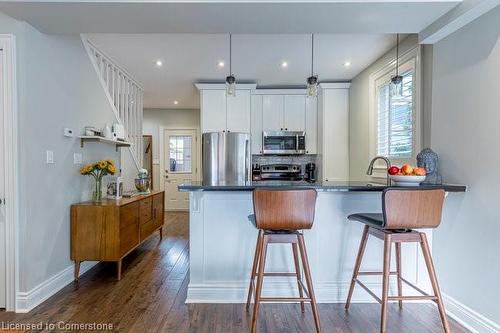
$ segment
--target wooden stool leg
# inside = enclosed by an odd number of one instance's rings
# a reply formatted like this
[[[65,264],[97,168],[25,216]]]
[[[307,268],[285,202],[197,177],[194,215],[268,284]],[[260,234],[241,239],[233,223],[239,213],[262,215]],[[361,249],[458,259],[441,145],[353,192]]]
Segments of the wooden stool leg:
[[[315,323],[316,331],[317,333],[321,332],[320,322],[319,317],[314,291],[311,274],[305,245],[304,238],[302,234],[297,235],[298,239],[298,243],[304,269],[304,273],[306,280],[308,292],[311,300],[311,306],[314,319]]]
[[[257,327],[257,318],[259,311],[261,294],[262,290],[263,280],[265,268],[266,254],[267,253],[268,237],[267,235],[263,235],[261,243],[258,267],[257,283],[254,304],[253,312],[251,329],[251,333],[256,333]]]
[[[352,296],[360,268],[362,260],[366,246],[368,235],[369,226],[365,225],[362,236],[357,256],[355,263],[353,274],[350,287],[348,294],[347,300],[345,306],[346,311],[349,308],[351,301]]]
[[[400,241],[395,243],[396,257],[396,262],[397,282],[398,296],[401,297],[402,295],[402,284],[401,275],[402,277],[401,270],[401,245]],[[398,301],[399,305],[399,308],[402,309],[403,305],[402,299]]]
[[[384,240],[384,247],[383,278],[382,301],[381,317],[381,321],[380,332],[384,333],[386,330],[387,308],[388,300],[389,280],[390,272],[391,246],[391,234],[385,235]]]
[[[431,282],[434,294],[437,298],[437,304],[442,323],[445,331],[447,333],[451,332],[447,318],[439,286],[434,267],[433,262],[428,243],[425,233],[420,233],[421,243],[422,250]]]
[[[298,281],[301,281],[301,274],[299,261],[298,256],[298,252],[297,245],[296,243],[292,243],[292,248],[294,260],[296,274],[299,293],[300,298],[303,298],[303,293],[302,284]],[[303,313],[305,312],[305,308],[304,303],[303,301],[300,302],[301,308],[301,312]]]
[[[260,253],[260,248],[262,237],[262,232],[263,231],[259,230],[256,243],[256,247],[254,257],[251,275],[248,294],[246,306],[246,311],[248,312],[251,301],[254,283],[254,279],[256,275],[258,262]]]
[[[160,227],[159,229],[159,233],[160,241],[162,241],[163,237],[163,227]]]

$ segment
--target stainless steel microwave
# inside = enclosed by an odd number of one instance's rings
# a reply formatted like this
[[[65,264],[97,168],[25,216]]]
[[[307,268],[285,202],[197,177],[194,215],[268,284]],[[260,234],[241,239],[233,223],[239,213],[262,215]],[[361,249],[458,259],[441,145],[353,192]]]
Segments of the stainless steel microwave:
[[[263,154],[272,155],[301,155],[306,153],[306,139],[305,132],[301,131],[264,131],[262,145],[263,143]]]

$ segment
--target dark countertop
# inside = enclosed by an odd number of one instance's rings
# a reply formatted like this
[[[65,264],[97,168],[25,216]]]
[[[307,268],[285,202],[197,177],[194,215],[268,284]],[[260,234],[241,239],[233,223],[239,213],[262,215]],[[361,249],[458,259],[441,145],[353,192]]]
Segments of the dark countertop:
[[[211,184],[207,184],[197,181],[180,184],[178,187],[179,191],[189,192],[190,191],[251,191],[257,188],[280,189],[297,189],[312,188],[318,191],[335,192],[380,192],[388,187],[385,183],[366,182],[358,181],[332,182],[322,182],[310,183],[303,181],[254,181],[243,183],[233,183],[229,184],[223,183]],[[447,184],[437,185],[424,185],[426,184],[415,187],[391,186],[397,188],[407,188],[411,189],[420,188],[441,188],[448,192],[465,192],[468,186],[462,185]]]

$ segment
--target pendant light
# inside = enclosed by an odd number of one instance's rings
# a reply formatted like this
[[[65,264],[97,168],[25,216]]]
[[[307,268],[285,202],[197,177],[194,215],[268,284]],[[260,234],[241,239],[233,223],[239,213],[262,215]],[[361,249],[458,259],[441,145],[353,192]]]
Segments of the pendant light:
[[[311,76],[307,78],[307,95],[310,97],[316,97],[318,92],[318,76],[314,76],[314,34],[312,34],[311,37]]]
[[[232,73],[232,34],[229,34],[229,76],[226,77],[226,95],[229,96],[235,96],[236,94],[236,80],[233,74]]]
[[[402,95],[402,85],[403,78],[399,73],[399,34],[397,34],[396,55],[396,75],[392,76],[391,79],[391,90],[392,96],[397,97],[403,96]]]

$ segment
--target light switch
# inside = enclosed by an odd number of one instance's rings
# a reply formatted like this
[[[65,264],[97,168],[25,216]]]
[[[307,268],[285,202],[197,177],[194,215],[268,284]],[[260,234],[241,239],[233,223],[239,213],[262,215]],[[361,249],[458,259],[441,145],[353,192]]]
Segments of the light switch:
[[[74,153],[74,163],[75,165],[82,164],[82,159],[83,161],[82,154],[80,153]]]
[[[46,163],[49,164],[53,164],[54,162],[54,152],[50,150],[47,150],[46,153]]]

